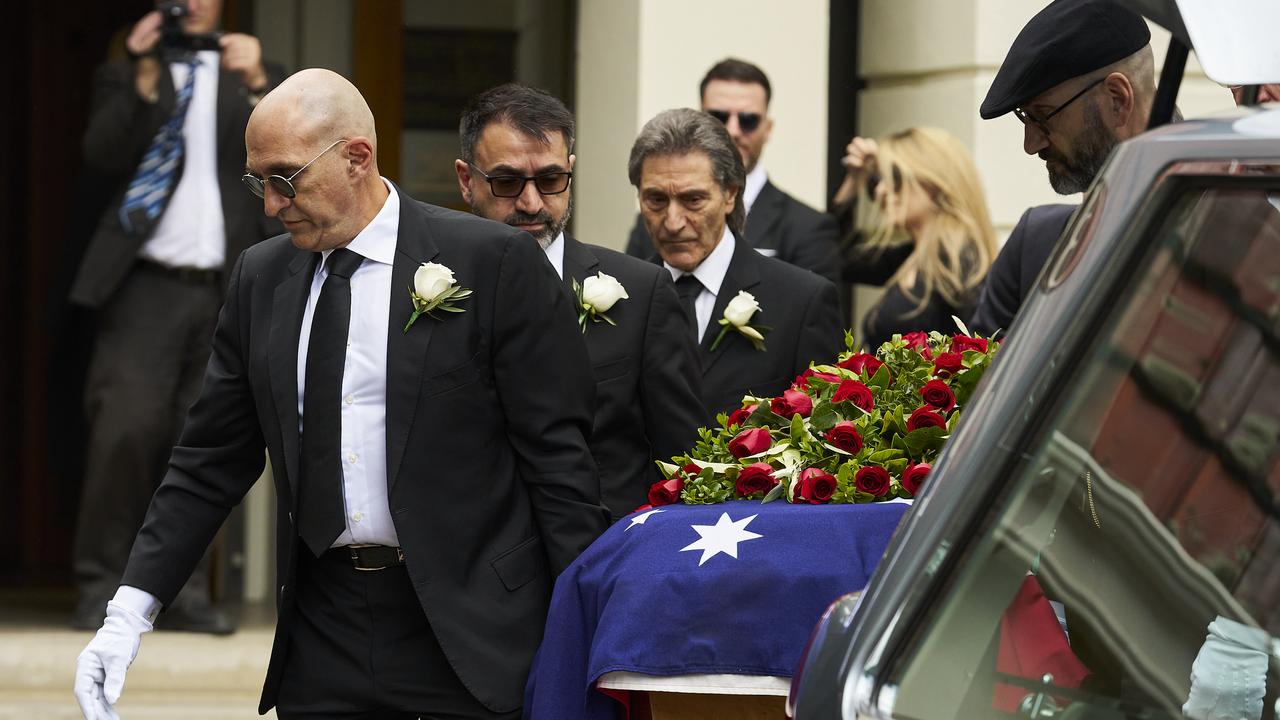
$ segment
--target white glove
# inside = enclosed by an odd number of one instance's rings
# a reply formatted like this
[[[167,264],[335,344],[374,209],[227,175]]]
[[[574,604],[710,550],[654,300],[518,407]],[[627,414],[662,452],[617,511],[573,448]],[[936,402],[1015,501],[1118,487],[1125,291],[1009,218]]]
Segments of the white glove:
[[[1265,631],[1219,616],[1208,627],[1208,636],[1198,653],[1192,667],[1190,696],[1182,708],[1183,714],[1196,720],[1247,720],[1261,718],[1266,685],[1270,639]]]
[[[107,604],[106,618],[103,625],[77,659],[74,692],[85,720],[120,720],[113,706],[120,698],[123,689],[126,671],[135,658],[139,648],[142,634],[153,630],[153,624],[123,604],[113,600]]]

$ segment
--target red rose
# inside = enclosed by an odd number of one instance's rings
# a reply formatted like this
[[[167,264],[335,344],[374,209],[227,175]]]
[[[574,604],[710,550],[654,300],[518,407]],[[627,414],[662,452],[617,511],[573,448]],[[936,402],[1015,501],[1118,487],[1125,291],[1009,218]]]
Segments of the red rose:
[[[952,337],[950,351],[954,353],[962,353],[968,350],[972,350],[985,353],[988,349],[988,341],[981,338],[977,338],[961,334],[957,334]]]
[[[920,390],[920,394],[925,403],[944,412],[948,412],[955,408],[955,396],[949,386],[943,381],[935,379],[925,384]]]
[[[799,478],[799,498],[807,500],[810,504],[820,504],[829,501],[834,493],[836,486],[836,480],[833,476],[818,468],[810,467],[802,471]]]
[[[853,422],[849,421],[840,421],[830,430],[824,436],[832,445],[851,454],[857,454],[863,447],[863,441]]]
[[[698,476],[702,468],[696,464],[692,463],[687,463],[679,469],[687,476],[691,476],[695,477]]]
[[[729,442],[728,447],[731,453],[737,458],[754,455],[767,449],[773,444],[768,428],[753,428],[742,431]]]
[[[677,502],[684,484],[683,480],[679,477],[674,477],[668,480],[655,482],[651,487],[648,494],[649,505],[656,506],[668,505]]]
[[[888,492],[890,485],[890,476],[887,470],[881,466],[864,466],[858,470],[855,476],[855,484],[858,491],[871,494],[876,497],[882,497]]]
[[[792,385],[793,389],[809,389],[808,378],[816,378],[833,383],[839,382],[839,377],[829,373],[818,372],[809,367],[798,375]]]
[[[726,420],[726,429],[735,425],[741,427],[749,417],[758,407],[758,405],[750,405],[739,409],[731,413]]]
[[[906,333],[902,336],[908,347],[920,350],[927,350],[929,347],[929,338],[928,333],[921,331],[914,331]]]
[[[909,431],[912,431],[928,427],[933,427],[946,428],[946,419],[929,406],[922,406],[913,412],[907,420],[907,427]]]
[[[946,352],[938,355],[934,362],[934,374],[938,376],[949,376],[957,373],[964,369],[962,354],[954,352]]]
[[[901,479],[901,483],[904,489],[913,496],[917,495],[924,481],[931,472],[931,465],[926,463],[916,464],[913,463],[908,465],[904,471]]]
[[[837,363],[838,367],[850,370],[856,373],[860,373],[865,370],[868,378],[873,377],[876,373],[883,363],[876,359],[873,355],[866,353],[855,353],[848,358]]]
[[[739,496],[745,497],[755,493],[769,491],[778,481],[773,476],[773,468],[767,463],[754,463],[743,468],[740,473],[735,483],[735,487]]]
[[[786,390],[781,397],[774,398],[771,403],[771,408],[773,412],[785,418],[790,418],[797,414],[803,417],[809,417],[813,407],[811,398],[803,392],[798,390]]]
[[[874,399],[871,389],[860,381],[846,379],[841,383],[832,397],[832,402],[851,401],[855,405],[865,411],[870,411],[874,406]]]

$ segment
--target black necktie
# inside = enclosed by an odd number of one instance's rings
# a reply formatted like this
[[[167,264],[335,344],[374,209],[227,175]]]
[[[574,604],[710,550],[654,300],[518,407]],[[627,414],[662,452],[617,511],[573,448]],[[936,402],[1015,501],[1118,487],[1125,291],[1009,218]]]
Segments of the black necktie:
[[[698,323],[695,304],[696,300],[703,288],[702,284],[692,273],[686,273],[675,281],[676,290],[683,308],[689,320],[695,341],[699,340]]]
[[[345,529],[343,479],[340,456],[341,440],[341,393],[351,308],[350,278],[363,260],[362,256],[344,248],[333,250],[327,261],[328,273],[317,300],[310,330],[305,368],[301,478],[299,485],[298,522],[301,537],[313,554],[319,558]]]

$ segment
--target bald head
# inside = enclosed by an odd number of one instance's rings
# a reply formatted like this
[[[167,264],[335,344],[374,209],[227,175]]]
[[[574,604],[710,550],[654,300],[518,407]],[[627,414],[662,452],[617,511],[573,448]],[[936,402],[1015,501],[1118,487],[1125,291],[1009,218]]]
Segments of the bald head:
[[[289,128],[291,133],[309,142],[328,144],[330,138],[364,137],[376,148],[376,135],[374,117],[367,103],[357,88],[344,77],[332,71],[317,68],[299,71],[288,78],[262,99],[253,112],[249,121],[250,131],[257,124],[269,124],[273,126]]]
[[[348,244],[380,211],[389,193],[379,174],[376,161],[376,140],[373,114],[357,88],[340,75],[327,70],[311,69],[295,73],[260,101],[250,117],[246,131],[246,172],[259,178],[266,215],[279,218],[297,248],[322,251]]]

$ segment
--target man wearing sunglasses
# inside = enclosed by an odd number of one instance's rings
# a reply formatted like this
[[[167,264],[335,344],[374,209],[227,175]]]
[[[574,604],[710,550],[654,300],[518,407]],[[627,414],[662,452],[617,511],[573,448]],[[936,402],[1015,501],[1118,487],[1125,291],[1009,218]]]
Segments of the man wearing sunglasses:
[[[279,218],[288,232],[247,249],[232,271],[203,385],[136,540],[105,625],[80,655],[74,691],[87,718],[112,718],[128,667],[157,610],[170,601],[221,523],[261,474],[266,448],[277,498],[278,628],[259,709],[282,718],[517,718],[531,661],[542,634],[554,578],[607,526],[589,446],[594,388],[589,360],[560,283],[527,232],[415,201],[378,174],[375,120],[359,91],[337,73],[315,69],[296,73],[260,102],[247,125],[244,182],[268,215]]]
[[[198,393],[225,284],[224,270],[244,248],[279,229],[263,224],[261,212],[238,184],[246,152],[241,139],[254,102],[284,76],[279,66],[263,62],[259,39],[239,32],[216,35],[218,50],[181,51],[178,36],[162,40],[162,13],[153,9],[136,23],[124,41],[130,59],[107,62],[95,73],[91,109],[83,142],[85,169],[102,179],[104,195],[111,198],[91,237],[71,290],[71,302],[94,310],[96,336],[85,389],[89,434],[73,556],[78,598],[71,625],[79,629],[98,629],[127,562],[130,541],[136,534],[186,412]],[[221,634],[233,631],[233,624],[210,604],[207,568],[202,565],[163,620],[160,627]],[[221,17],[221,0],[184,0],[168,8],[181,13],[184,36],[211,39]]]
[[[574,117],[559,99],[533,88],[508,83],[483,93],[470,100],[460,122],[461,158],[454,162],[462,196],[476,214],[528,231],[539,242],[578,314],[586,312],[577,299],[613,301],[600,318],[582,317],[579,328],[592,363],[596,389],[595,414],[590,446],[599,471],[602,499],[616,521],[646,502],[649,487],[661,478],[654,463],[687,451],[698,439],[697,430],[710,422],[700,402],[701,378],[692,331],[681,308],[671,277],[656,265],[601,247],[583,243],[564,230],[572,209]],[[600,272],[617,281],[622,288],[601,296]],[[592,294],[583,291],[591,277]]]
[[[1029,21],[1014,41],[980,108],[982,118],[991,119],[1013,112],[1023,125],[1024,151],[1045,161],[1050,186],[1061,195],[1085,192],[1118,143],[1145,131],[1154,97],[1154,69],[1149,30],[1141,16],[1108,0],[1054,0]],[[1024,213],[990,270],[969,328],[988,335],[1000,329],[1008,330],[1024,298],[1050,256],[1076,205],[1057,204],[1034,207]]]
[[[834,218],[811,208],[782,191],[769,180],[761,158],[773,128],[773,120],[768,114],[772,85],[759,67],[744,61],[730,58],[720,61],[707,72],[699,85],[702,110],[724,124],[741,156],[747,175],[741,198],[746,215],[745,240],[762,254],[814,272],[836,282],[839,276],[838,229]],[[640,258],[652,258],[653,247],[645,229],[642,217],[638,217],[629,238],[627,253]]]

